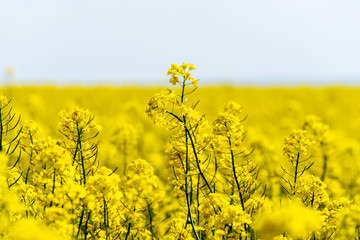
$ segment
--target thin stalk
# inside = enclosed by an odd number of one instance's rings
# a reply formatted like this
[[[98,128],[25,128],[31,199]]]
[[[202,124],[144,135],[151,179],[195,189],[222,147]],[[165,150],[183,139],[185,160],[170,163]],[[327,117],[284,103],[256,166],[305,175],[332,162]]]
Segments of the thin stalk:
[[[81,213],[78,227],[78,231],[76,237],[77,240],[79,237],[79,236],[81,229],[83,219],[85,211],[85,210],[84,206],[83,209]]]
[[[73,166],[74,164],[75,163],[78,150],[78,144],[79,146],[78,142],[79,141],[77,141],[74,154],[73,157]]]
[[[25,182],[25,184],[27,184],[29,176],[30,168],[29,166],[26,173]],[[29,161],[31,164],[33,156],[33,152],[34,151],[30,150],[30,154]],[[33,138],[30,132],[29,136],[30,134],[30,143],[33,144]]]
[[[78,124],[79,123],[76,123],[77,127],[77,132],[78,136],[77,137],[77,144],[79,147],[79,152],[82,168],[82,172],[83,176],[84,186],[86,183],[86,174],[84,158],[82,148],[81,142],[82,138],[82,131],[79,129]]]
[[[188,216],[190,220],[190,221],[193,231],[194,234],[196,239],[199,240],[200,240],[200,239],[197,232],[196,231],[192,215],[191,210],[191,206],[190,202],[189,193],[187,177],[185,179],[185,188],[187,204],[188,212]]]
[[[313,192],[311,202],[311,207],[313,207],[315,196],[315,192]]]
[[[231,139],[232,138],[228,137],[229,147],[230,147],[230,151],[232,162],[232,167],[233,173],[237,187],[239,193],[239,197],[240,199],[243,212],[245,212],[245,207],[243,195],[242,195],[240,186],[236,172],[235,161],[234,152],[233,154]],[[245,231],[248,231],[248,227],[246,223],[244,223],[244,227]],[[240,233],[239,238],[240,240],[242,239],[242,235]],[[247,239],[247,237],[244,238]]]
[[[56,176],[56,169],[54,168],[53,183],[52,189],[52,193],[53,195],[55,190]]]
[[[184,116],[184,125],[186,133],[188,136],[190,140],[192,148],[195,158],[197,167],[199,171],[199,173],[204,181],[208,188],[211,193],[215,193],[214,192],[212,188],[206,178],[200,167],[199,161],[195,147],[195,144],[191,135],[191,134],[186,125],[185,118]]]
[[[235,164],[235,160],[233,150],[231,149],[232,147],[231,139],[229,136],[228,139],[230,150],[232,161],[232,168],[234,177],[237,187],[238,190],[241,203],[241,205],[244,212],[245,210],[244,200],[242,195],[240,186],[236,172]]]
[[[182,85],[182,90],[181,99],[181,103],[183,103],[184,98],[185,84],[185,80],[184,78]]]
[[[297,156],[295,168],[294,179],[293,194],[295,194],[295,191],[297,179],[298,170],[299,162],[300,153],[298,151]]]
[[[30,167],[28,167],[28,169],[26,173],[25,180],[25,184],[27,184],[29,177]]]
[[[127,231],[125,238],[125,240],[127,240],[130,234],[131,227],[131,223],[129,223]]]
[[[189,156],[188,141],[188,137],[190,139],[196,159],[198,165],[198,161],[196,153],[194,144],[188,129],[186,125],[186,119],[184,115],[183,118],[183,124],[185,131],[185,136],[186,156],[185,177],[185,192],[187,204],[188,211],[187,222],[186,224],[188,224],[188,217],[190,220],[194,235],[197,240],[201,240],[200,239],[197,232],[196,231],[191,211],[191,202],[188,183],[189,176],[187,176],[187,175],[190,170]],[[184,78],[181,86],[182,86],[181,100],[181,104],[183,104],[184,100],[185,90],[185,80]],[[181,122],[182,122],[180,118],[178,116],[177,119]],[[202,173],[200,169],[200,174]],[[199,164],[198,167],[199,169]]]
[[[53,179],[52,194],[54,195],[55,190],[56,178],[56,170],[54,167]],[[53,201],[50,202],[50,208],[53,204]]]
[[[312,240],[316,240],[316,236],[314,232],[313,234],[313,236]]]
[[[200,175],[198,175],[197,184],[196,198],[197,204],[197,222],[199,227],[201,227],[200,222],[200,213],[199,209],[200,205],[199,194],[200,196],[199,192],[200,194]],[[199,231],[199,236],[201,240],[201,231]]]
[[[154,233],[152,224],[153,220],[151,211],[151,207],[150,204],[147,204],[149,216],[149,224],[150,228],[149,226],[150,230],[152,239],[154,239]]]
[[[104,223],[106,235],[106,239],[108,239],[109,236],[108,229],[107,212],[107,206],[106,201],[104,196],[103,196],[104,212]]]
[[[88,239],[87,238],[88,232],[88,223],[90,219],[91,213],[91,211],[89,211],[86,219],[84,233],[84,240]]]
[[[187,218],[189,218],[195,236],[197,240],[201,240],[200,239],[196,231],[192,215],[191,210],[191,202],[189,190],[188,181],[189,177],[187,175],[190,170],[189,156],[188,141],[188,136],[186,133],[185,135],[186,157],[185,178],[185,192],[187,204],[188,211],[188,215]],[[184,126],[186,130],[186,125],[185,116],[184,118]],[[191,180],[191,177],[190,178]]]

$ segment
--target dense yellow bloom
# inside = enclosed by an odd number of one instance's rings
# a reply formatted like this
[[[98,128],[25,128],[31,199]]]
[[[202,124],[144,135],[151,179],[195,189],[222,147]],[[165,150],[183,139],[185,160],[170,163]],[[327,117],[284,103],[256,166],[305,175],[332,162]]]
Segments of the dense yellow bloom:
[[[171,83],[175,86],[178,82],[179,84],[179,76],[182,76],[184,80],[184,85],[187,80],[191,80],[194,87],[197,87],[198,83],[198,80],[191,76],[191,74],[192,73],[188,72],[197,68],[192,64],[188,63],[184,63],[179,66],[179,65],[175,63],[173,64],[172,64],[170,69],[168,70],[167,71],[166,75],[172,75],[172,76],[169,81]]]
[[[180,214],[179,213],[177,217],[170,218],[166,223],[166,226],[167,230],[166,235],[164,238],[164,239],[169,240],[184,240],[184,239],[188,240],[192,240],[196,239],[192,237],[190,228],[185,228],[184,225],[183,220],[185,216],[186,219],[186,215]]]
[[[95,123],[93,119],[94,119],[94,116],[91,116],[88,110],[80,108],[76,108],[71,112],[66,111],[68,110],[64,110],[59,113],[60,120],[59,127],[60,131],[71,140],[79,137],[79,134],[82,135],[87,133],[92,129],[99,131],[101,130],[101,126]]]
[[[160,201],[162,196],[157,191],[158,186],[159,182],[158,178],[154,174],[154,170],[149,163],[142,159],[138,159],[131,162],[128,167],[126,172],[127,176],[127,181],[126,183],[128,192],[130,188],[132,192],[133,190],[135,195],[132,197],[135,197],[139,200],[142,199],[149,203],[149,204],[155,201]],[[128,197],[131,197],[129,194]]]
[[[288,158],[291,163],[295,165],[296,160],[297,162],[298,154],[302,159],[306,158],[305,159],[310,156],[310,147],[315,143],[306,136],[306,131],[302,130],[293,130],[289,136],[285,138],[284,143],[284,155]]]
[[[170,91],[163,91],[160,93],[154,95],[150,100],[146,109],[146,112],[149,118],[153,120],[155,124],[156,124],[161,127],[172,128],[173,123],[170,123],[164,119],[166,114],[166,111],[172,107],[173,105],[178,104],[177,100],[177,96],[174,92],[169,90]]]
[[[328,192],[327,194],[326,188],[326,184],[325,184],[317,177],[311,175],[307,175],[299,179],[299,180],[296,184],[296,189],[295,196],[300,198],[305,205],[306,206],[310,206],[316,209],[320,207],[320,205],[326,203],[329,199]]]
[[[215,228],[218,229],[223,229],[223,226],[226,226],[225,229],[228,229],[229,233],[225,232],[224,236],[227,236],[229,240],[230,239],[238,239],[238,236],[245,236],[247,235],[246,230],[246,225],[248,225],[252,223],[251,217],[246,213],[243,211],[241,206],[239,205],[228,205],[221,209],[221,213],[215,219]]]
[[[115,174],[112,174],[112,170],[109,169],[105,167],[101,167],[95,174],[94,176],[90,176],[87,183],[86,187],[90,194],[94,194],[95,196],[99,195],[98,197],[107,199],[108,198],[117,198],[121,197],[120,193],[118,193],[120,180],[119,176]]]
[[[343,223],[344,224],[348,219],[344,218],[344,220],[342,219],[344,214],[346,214],[349,210],[350,201],[345,198],[340,198],[342,199],[332,201],[323,209],[322,214],[324,217],[324,221],[321,228],[317,233],[319,236],[328,237],[335,234],[339,230],[339,226]],[[344,230],[341,234],[347,236],[346,238],[352,238],[349,236],[354,236],[355,232],[354,233],[354,229],[358,224],[352,225],[350,220]],[[356,216],[355,210],[350,216]],[[353,210],[357,209],[355,204]],[[352,226],[352,228],[349,227]]]
[[[317,213],[312,210],[304,207],[297,203],[291,203],[286,206],[283,202],[280,208],[271,211],[266,214],[258,216],[259,220],[257,227],[262,239],[271,239],[284,233],[286,234],[286,237],[291,237],[297,239],[306,239],[311,236],[312,233],[320,228],[322,223],[322,217]]]
[[[218,137],[218,144],[220,144],[221,140],[226,142],[226,143],[230,141],[231,148],[234,150],[241,146],[245,134],[245,130],[240,118],[240,114],[242,110],[241,106],[233,102],[229,102],[225,107],[224,111],[218,113],[216,118],[213,123],[213,131],[214,135]],[[246,151],[244,148],[242,151]]]

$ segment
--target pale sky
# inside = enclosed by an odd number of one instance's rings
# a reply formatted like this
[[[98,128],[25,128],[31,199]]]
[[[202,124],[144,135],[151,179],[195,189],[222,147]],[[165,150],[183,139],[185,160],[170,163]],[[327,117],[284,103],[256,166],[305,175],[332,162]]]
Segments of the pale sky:
[[[147,84],[167,84],[165,73],[172,63],[190,62],[199,67],[193,74],[200,79],[199,84],[220,84],[225,83],[253,85],[334,84],[353,84],[360,85],[360,0],[226,0],[222,1],[200,0],[185,0],[181,1],[163,0],[156,1],[142,0],[0,0],[0,61],[1,79],[4,79],[4,69],[9,66],[15,67],[16,71],[14,78],[15,83],[86,84]]]

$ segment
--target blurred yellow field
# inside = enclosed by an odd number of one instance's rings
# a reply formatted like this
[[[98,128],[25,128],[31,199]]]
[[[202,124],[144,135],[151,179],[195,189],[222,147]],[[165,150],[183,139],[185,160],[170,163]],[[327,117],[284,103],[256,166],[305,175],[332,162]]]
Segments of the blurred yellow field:
[[[307,88],[267,88],[216,86],[203,86],[190,76],[191,64],[180,68],[173,66],[169,71],[170,81],[178,86],[150,88],[121,87],[6,87],[1,90],[5,96],[0,98],[1,112],[2,160],[1,175],[1,218],[0,237],[4,239],[359,239],[360,219],[360,143],[360,89],[343,87]],[[30,235],[18,234],[22,232],[32,229]]]

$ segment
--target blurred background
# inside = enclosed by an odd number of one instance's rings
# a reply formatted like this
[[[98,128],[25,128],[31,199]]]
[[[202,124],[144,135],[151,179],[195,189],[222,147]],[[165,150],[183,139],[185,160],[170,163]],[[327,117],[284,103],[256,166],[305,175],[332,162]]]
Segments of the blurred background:
[[[304,0],[300,1],[278,0],[236,1],[187,0],[179,1],[159,0],[155,1],[137,0],[79,0],[75,1],[65,0],[0,1],[0,56],[1,84],[100,85],[148,85],[168,85],[168,79],[164,74],[172,63],[190,62],[199,67],[194,76],[200,78],[200,85],[242,85],[251,86],[344,85],[359,86],[360,79],[360,1],[354,0]]]

